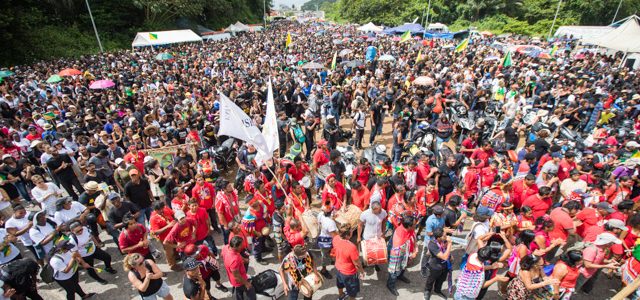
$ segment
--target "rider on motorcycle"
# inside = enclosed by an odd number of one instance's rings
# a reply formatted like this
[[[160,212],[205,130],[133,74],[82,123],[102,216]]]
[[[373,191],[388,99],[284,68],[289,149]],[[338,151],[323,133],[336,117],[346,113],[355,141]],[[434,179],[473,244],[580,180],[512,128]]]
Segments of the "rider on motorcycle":
[[[448,120],[447,116],[442,115],[432,124],[432,128],[435,130],[436,138],[436,148],[439,149],[441,143],[449,141],[450,137],[452,136],[453,130],[452,124]]]

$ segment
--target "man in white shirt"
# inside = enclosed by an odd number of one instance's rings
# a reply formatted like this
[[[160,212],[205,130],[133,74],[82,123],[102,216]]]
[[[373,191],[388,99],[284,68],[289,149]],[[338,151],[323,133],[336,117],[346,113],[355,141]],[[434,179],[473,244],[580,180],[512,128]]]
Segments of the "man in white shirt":
[[[330,205],[325,205],[322,212],[318,214],[318,224],[320,231],[318,238],[318,245],[321,251],[321,262],[322,268],[320,272],[326,279],[331,279],[332,277],[326,268],[327,264],[330,264],[330,254],[332,246],[332,241],[334,236],[338,234],[337,226],[336,223],[332,217],[333,207]]]
[[[361,213],[357,230],[357,245],[363,240],[368,240],[378,238],[382,238],[384,233],[384,227],[386,224],[387,213],[382,207],[380,202],[371,202],[370,206],[368,209]],[[376,265],[374,270],[379,271],[379,267]]]
[[[76,201],[72,201],[72,199],[68,197],[64,198],[56,200],[56,212],[54,215],[54,220],[57,224],[62,225],[69,222],[73,220],[80,220],[86,217],[90,211],[85,206],[80,203]]]
[[[26,247],[35,255],[37,255],[33,246],[33,242],[29,236],[28,232],[33,225],[33,222],[28,219],[26,209],[21,205],[17,205],[13,208],[14,212],[12,217],[7,220],[5,224],[5,228],[8,233],[14,236],[18,237],[22,244]]]

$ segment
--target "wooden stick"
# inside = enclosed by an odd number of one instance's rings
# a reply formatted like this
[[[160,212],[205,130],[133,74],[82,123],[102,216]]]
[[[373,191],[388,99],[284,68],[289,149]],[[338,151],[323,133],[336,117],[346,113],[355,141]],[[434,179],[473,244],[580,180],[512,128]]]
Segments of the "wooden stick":
[[[630,284],[625,287],[613,297],[612,296],[611,300],[623,300],[628,296],[633,293],[639,288],[640,288],[640,276],[639,276]]]

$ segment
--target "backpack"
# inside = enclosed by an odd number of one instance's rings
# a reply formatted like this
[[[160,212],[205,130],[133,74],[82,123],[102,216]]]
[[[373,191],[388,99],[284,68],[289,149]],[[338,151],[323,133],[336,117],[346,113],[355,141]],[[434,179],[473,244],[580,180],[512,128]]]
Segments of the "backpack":
[[[256,276],[251,279],[251,284],[255,289],[256,293],[260,294],[265,293],[266,290],[273,289],[278,285],[278,276],[274,270],[266,270],[256,275]]]
[[[293,133],[295,138],[297,142],[302,144],[303,143],[306,141],[306,137],[301,127],[301,126],[297,125],[292,126]]]
[[[40,276],[43,282],[47,283],[48,284],[53,283],[55,280],[54,276],[55,276],[56,271],[54,270],[50,264],[51,257],[49,260],[48,259],[40,272]],[[63,259],[59,256],[55,254],[52,258],[57,256],[61,259]]]

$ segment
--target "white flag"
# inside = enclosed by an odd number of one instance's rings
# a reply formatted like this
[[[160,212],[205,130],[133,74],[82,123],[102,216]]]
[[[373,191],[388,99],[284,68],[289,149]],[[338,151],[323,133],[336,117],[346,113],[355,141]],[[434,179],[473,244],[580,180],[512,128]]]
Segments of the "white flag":
[[[237,138],[252,144],[260,151],[268,152],[268,150],[265,139],[260,130],[249,116],[240,108],[227,97],[223,94],[219,92],[220,98],[220,127],[217,135],[225,135]]]
[[[273,158],[273,152],[279,149],[278,125],[275,110],[274,98],[273,93],[271,81],[270,79],[268,82],[267,106],[266,111],[266,116],[263,125],[262,130],[262,134],[265,140],[267,151],[259,151],[255,159],[257,164],[260,165],[269,159]]]

